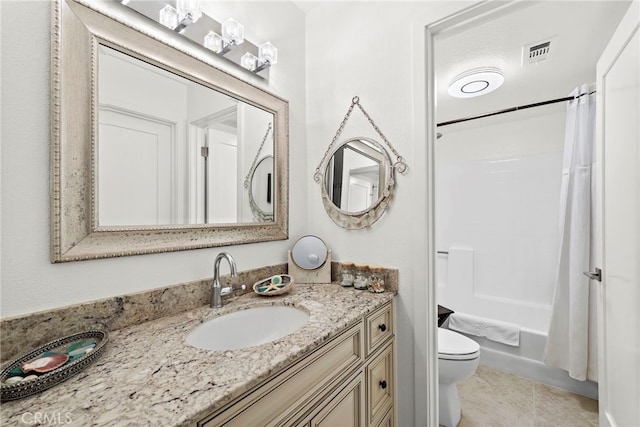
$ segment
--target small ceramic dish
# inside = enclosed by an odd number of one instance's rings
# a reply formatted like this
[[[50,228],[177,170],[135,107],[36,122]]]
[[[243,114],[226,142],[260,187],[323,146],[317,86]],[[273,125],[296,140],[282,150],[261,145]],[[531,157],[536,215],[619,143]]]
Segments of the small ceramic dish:
[[[292,287],[294,283],[293,277],[286,274],[281,274],[279,275],[275,275],[257,282],[253,286],[254,292],[260,295],[267,296],[281,295],[289,291]]]
[[[103,353],[108,339],[108,332],[99,330],[92,330],[61,338],[48,343],[29,352],[5,366],[0,375],[1,391],[0,400],[5,401],[23,398],[41,392],[62,382],[83,370]]]

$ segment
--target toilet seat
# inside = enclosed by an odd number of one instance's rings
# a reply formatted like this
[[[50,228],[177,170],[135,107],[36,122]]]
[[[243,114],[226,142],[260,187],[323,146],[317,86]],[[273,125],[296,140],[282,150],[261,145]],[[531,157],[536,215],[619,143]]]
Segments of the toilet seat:
[[[470,360],[478,358],[480,353],[480,347],[478,343],[471,339],[459,333],[446,329],[438,328],[438,358],[446,360]]]

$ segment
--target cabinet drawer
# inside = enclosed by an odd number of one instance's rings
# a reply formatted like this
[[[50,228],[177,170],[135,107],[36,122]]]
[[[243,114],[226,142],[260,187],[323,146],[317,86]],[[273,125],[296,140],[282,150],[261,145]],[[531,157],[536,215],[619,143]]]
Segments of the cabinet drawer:
[[[365,324],[367,338],[366,339],[366,354],[367,356],[372,353],[390,337],[393,335],[394,328],[393,321],[393,306],[391,301],[366,317]]]
[[[367,365],[366,372],[368,397],[367,400],[367,426],[375,426],[379,424],[384,416],[393,405],[395,389],[394,372],[394,362],[393,341],[386,348]]]
[[[321,392],[330,380],[360,363],[363,358],[362,352],[363,342],[363,326],[362,321],[330,342],[277,376],[273,378],[244,398],[216,412],[213,416],[206,418],[197,425],[204,426],[262,426],[275,424],[280,419],[295,411]]]

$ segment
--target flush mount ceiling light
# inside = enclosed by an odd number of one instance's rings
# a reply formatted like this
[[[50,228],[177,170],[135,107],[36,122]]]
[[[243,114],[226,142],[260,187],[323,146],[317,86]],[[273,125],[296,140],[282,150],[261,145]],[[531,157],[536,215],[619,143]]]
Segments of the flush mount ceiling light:
[[[483,95],[493,91],[500,87],[504,81],[504,77],[502,73],[498,68],[492,67],[482,67],[469,70],[455,77],[449,87],[448,92],[451,96],[461,98],[468,98]]]

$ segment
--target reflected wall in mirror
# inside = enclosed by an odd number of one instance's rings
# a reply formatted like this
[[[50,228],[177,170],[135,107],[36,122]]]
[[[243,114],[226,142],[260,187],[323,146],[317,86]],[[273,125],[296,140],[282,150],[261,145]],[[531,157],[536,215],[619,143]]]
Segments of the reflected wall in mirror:
[[[267,220],[254,215],[242,184],[242,178],[251,166],[249,162],[262,139],[259,130],[273,125],[273,114],[109,47],[98,45],[98,81],[99,122],[97,166],[98,226],[128,226],[241,223]],[[261,150],[273,155],[273,138]]]
[[[288,105],[287,101],[216,68],[206,58],[216,56],[200,46],[185,45],[177,34],[149,24],[144,17],[131,13],[115,2],[93,2],[82,0],[57,0],[53,4],[52,29],[51,260],[56,262],[160,252],[284,239],[288,238]],[[263,206],[270,215],[256,216],[242,179],[251,171],[257,152],[272,159],[270,172],[266,162],[260,174],[272,179],[268,194],[271,206]],[[273,128],[269,140],[262,141],[267,125]]]
[[[379,219],[386,209],[391,199],[394,182],[394,169],[390,158],[384,147],[373,139],[362,137],[349,139],[335,146],[329,154],[322,177],[322,198],[326,211],[334,222],[344,228],[353,229],[359,229],[369,226]]]

